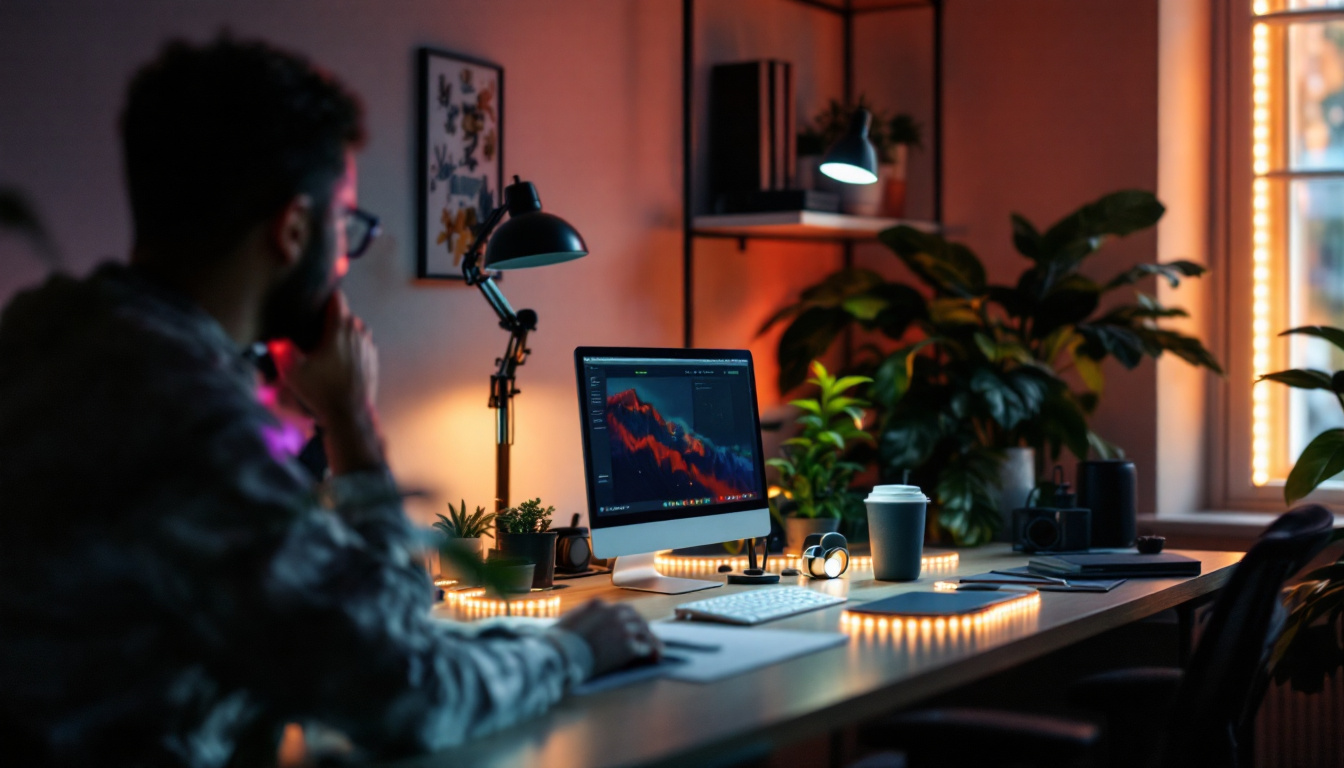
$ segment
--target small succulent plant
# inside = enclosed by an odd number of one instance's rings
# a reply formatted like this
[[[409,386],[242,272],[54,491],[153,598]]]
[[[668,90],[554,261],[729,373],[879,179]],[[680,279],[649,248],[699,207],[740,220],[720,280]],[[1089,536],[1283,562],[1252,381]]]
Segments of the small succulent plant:
[[[440,519],[431,526],[449,538],[475,538],[485,536],[493,536],[490,530],[490,525],[496,518],[496,513],[487,513],[484,507],[477,506],[474,513],[468,515],[465,501],[460,501],[460,507],[456,508],[449,502],[449,515],[445,517],[442,513],[436,516]]]

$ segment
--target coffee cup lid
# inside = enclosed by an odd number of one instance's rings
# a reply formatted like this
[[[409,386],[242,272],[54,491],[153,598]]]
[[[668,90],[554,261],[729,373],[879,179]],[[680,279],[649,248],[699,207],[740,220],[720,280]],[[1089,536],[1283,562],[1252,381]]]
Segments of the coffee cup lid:
[[[918,486],[894,484],[896,485],[876,485],[865,501],[883,502],[900,501],[929,501]]]

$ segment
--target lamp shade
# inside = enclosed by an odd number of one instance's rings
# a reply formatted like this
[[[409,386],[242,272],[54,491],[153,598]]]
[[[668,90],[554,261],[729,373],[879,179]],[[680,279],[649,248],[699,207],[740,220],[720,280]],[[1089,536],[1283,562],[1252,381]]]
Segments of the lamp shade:
[[[819,170],[827,176],[843,183],[858,184],[872,184],[878,180],[878,159],[876,150],[869,137],[872,115],[867,109],[858,109],[850,121],[848,130],[832,147],[824,157]]]
[[[542,211],[537,191],[531,182],[516,181],[504,190],[510,219],[498,227],[488,242],[485,258],[486,266],[491,269],[501,270],[537,267],[568,261],[587,255],[587,247],[582,237],[575,228],[559,217]]]

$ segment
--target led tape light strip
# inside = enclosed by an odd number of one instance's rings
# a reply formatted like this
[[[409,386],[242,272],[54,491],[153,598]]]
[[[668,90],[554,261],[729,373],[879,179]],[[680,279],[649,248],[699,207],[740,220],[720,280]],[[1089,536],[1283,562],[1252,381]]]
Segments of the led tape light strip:
[[[476,588],[454,591],[445,593],[445,603],[456,610],[465,619],[475,619],[499,616],[514,616],[539,618],[560,616],[561,597],[556,596],[538,598],[522,597],[514,599],[498,599],[487,597],[485,589]]]
[[[1254,177],[1252,191],[1252,253],[1253,257],[1252,318],[1252,363],[1254,381],[1270,371],[1270,273],[1271,232],[1270,223],[1270,181],[1266,176],[1270,170],[1271,102],[1269,25],[1257,22],[1253,27],[1252,52],[1252,165]],[[1255,486],[1264,486],[1270,479],[1271,427],[1270,387],[1262,385],[1252,386],[1252,481]],[[1268,12],[1268,1],[1259,0],[1253,5],[1256,15]]]
[[[841,630],[852,633],[899,633],[902,629],[911,634],[921,631],[945,632],[959,629],[967,631],[990,627],[1016,618],[1024,614],[1038,609],[1041,601],[1040,593],[1033,591],[1012,600],[996,604],[976,612],[959,616],[945,617],[909,616],[877,616],[843,611],[840,620]]]
[[[724,564],[737,571],[748,566],[748,558],[744,556],[708,557],[696,557],[680,556],[663,553],[656,557],[657,568],[687,572],[713,572]],[[922,559],[922,569],[929,571],[944,571],[954,569],[959,565],[959,554],[954,552],[925,555]],[[794,554],[771,554],[768,563],[770,570],[775,571],[785,568],[793,568],[802,569],[802,557]],[[870,556],[853,556],[850,563],[851,568],[871,570],[872,561]]]

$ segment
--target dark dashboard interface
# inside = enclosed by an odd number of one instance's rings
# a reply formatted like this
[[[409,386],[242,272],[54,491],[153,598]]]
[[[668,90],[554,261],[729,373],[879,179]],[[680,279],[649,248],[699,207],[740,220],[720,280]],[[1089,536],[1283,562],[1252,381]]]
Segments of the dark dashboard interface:
[[[610,522],[622,516],[672,512],[666,518],[723,511],[721,505],[764,500],[763,479],[758,471],[759,437],[749,359],[709,359],[609,358],[582,357],[580,367],[588,448],[589,485],[596,514]]]

